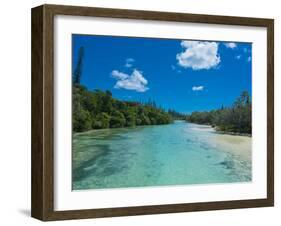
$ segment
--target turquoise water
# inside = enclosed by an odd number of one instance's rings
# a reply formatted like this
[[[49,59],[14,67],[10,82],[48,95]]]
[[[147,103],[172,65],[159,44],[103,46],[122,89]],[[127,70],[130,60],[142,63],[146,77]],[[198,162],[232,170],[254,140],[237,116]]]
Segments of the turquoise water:
[[[247,182],[251,181],[251,138],[238,136],[217,134],[211,127],[193,124],[182,121],[176,121],[172,124],[152,126],[147,126],[132,128],[110,129],[92,131],[83,133],[75,134],[73,138],[73,189],[78,190],[85,189],[116,188],[173,185],[243,182]]]

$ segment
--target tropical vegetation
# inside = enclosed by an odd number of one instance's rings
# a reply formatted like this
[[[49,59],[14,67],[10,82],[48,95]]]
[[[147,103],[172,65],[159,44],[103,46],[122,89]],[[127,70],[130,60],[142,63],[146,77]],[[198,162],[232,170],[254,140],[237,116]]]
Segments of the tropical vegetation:
[[[78,84],[74,84],[73,89],[73,128],[74,132],[80,132],[95,129],[115,128],[128,127],[143,125],[150,125],[167,124],[172,122],[172,116],[162,108],[156,106],[154,102],[143,103],[127,101],[123,101],[113,98],[111,92],[98,90],[90,91],[85,87]]]
[[[210,125],[214,127],[219,131],[223,131],[227,132],[251,134],[252,132],[252,119],[251,114],[252,116],[251,99],[249,93],[245,90],[236,100],[230,107],[221,107],[221,109],[209,111],[198,112],[194,112],[185,119],[188,121],[194,123]]]

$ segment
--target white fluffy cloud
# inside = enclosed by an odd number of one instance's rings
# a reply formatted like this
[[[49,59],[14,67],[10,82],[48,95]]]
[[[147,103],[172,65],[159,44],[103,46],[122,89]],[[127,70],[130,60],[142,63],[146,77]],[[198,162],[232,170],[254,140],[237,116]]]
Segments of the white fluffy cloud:
[[[131,75],[121,72],[120,72],[116,70],[112,71],[111,75],[116,79],[117,79],[117,81],[114,87],[114,88],[119,89],[136,90],[134,91],[140,92],[144,92],[148,90],[149,89],[146,85],[148,84],[148,82],[144,77],[141,71],[139,71],[136,69],[135,68],[131,74]]]
[[[121,72],[120,72],[116,70],[113,70],[111,74],[113,77],[119,80],[119,79],[122,80],[123,80],[129,77],[130,76],[125,73]]]
[[[186,68],[191,68],[194,70],[209,69],[217,66],[220,62],[220,57],[218,53],[218,43],[214,42],[200,41],[183,41],[182,40],[181,45],[184,49],[184,51],[176,55],[176,59],[178,60],[178,64],[183,67]]]
[[[192,91],[203,91],[204,90],[204,86],[193,86],[192,89]]]
[[[229,48],[233,49],[237,47],[236,43],[230,42],[226,43],[223,44],[228,48]]]
[[[132,58],[127,58],[126,60],[125,67],[129,68],[133,66],[133,62],[136,61]]]

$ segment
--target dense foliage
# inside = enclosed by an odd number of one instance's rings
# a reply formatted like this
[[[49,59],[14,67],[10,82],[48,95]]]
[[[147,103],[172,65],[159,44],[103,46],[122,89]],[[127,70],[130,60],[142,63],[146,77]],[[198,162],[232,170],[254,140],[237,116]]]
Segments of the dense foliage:
[[[169,109],[168,112],[173,119],[178,120],[185,120],[187,116],[186,114],[178,112],[172,109]]]
[[[99,90],[91,91],[88,90],[84,87],[78,84],[73,84],[73,128],[74,132],[79,132],[94,129],[113,128],[128,127],[142,125],[147,125],[166,124],[172,122],[172,117],[162,109],[156,106],[155,103],[149,103],[143,104],[136,102],[121,101],[113,98],[111,92],[109,91],[104,92]]]
[[[218,110],[207,111],[201,112],[194,112],[187,117],[187,121],[200,124],[206,124],[214,126],[217,130],[229,132],[240,133],[244,133],[251,134],[252,130],[252,124],[251,113],[252,115],[251,106],[251,102],[250,97],[248,92],[244,91],[236,100],[231,107],[222,108]]]

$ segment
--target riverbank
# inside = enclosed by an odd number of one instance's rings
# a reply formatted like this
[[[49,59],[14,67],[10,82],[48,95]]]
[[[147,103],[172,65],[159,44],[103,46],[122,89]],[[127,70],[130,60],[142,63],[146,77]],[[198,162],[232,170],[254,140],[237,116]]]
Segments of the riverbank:
[[[244,133],[235,132],[227,131],[223,131],[218,128],[219,127],[214,127],[215,131],[220,134],[225,134],[237,136],[241,136],[252,137],[252,134]]]
[[[225,134],[219,133],[215,133],[218,135],[213,137],[212,136],[211,142],[217,150],[223,150],[223,152],[231,154],[231,155],[239,157],[242,163],[246,163],[246,161],[249,166],[251,165],[252,151],[252,138],[248,136],[233,135],[224,133]]]
[[[215,128],[210,125],[205,125],[193,123],[189,123],[195,126],[192,126],[192,130],[206,133],[210,133],[214,135],[213,136],[209,136],[209,147],[210,147],[214,150],[218,150],[231,156],[235,156],[236,159],[235,164],[239,166],[237,167],[242,167],[241,164],[246,164],[248,169],[252,168],[251,167],[252,151],[252,137],[247,134],[243,134],[243,135],[236,133],[235,134],[235,135],[232,133],[216,131]],[[223,160],[221,164],[229,164]]]
[[[76,135],[82,134],[89,133],[97,131],[102,131],[107,132],[105,131],[111,130],[126,129],[137,128],[141,128],[149,126],[156,126],[167,125],[179,122],[192,123],[187,121],[176,119],[178,120],[173,120],[173,121],[167,124],[151,125],[137,125],[128,127],[112,128],[97,129],[93,129],[82,132],[75,132],[73,133],[74,137]],[[227,131],[223,131],[218,128],[220,127],[214,127],[209,124],[205,124],[191,123],[193,124],[206,127],[212,129],[214,133],[215,132],[219,134],[225,134],[229,135],[238,136],[252,137],[252,134],[243,133]]]
[[[213,130],[213,132],[215,132],[219,134],[224,134],[236,136],[239,136],[252,137],[252,134],[244,133],[234,132],[230,131],[226,131],[220,130],[221,129],[217,126],[213,126],[209,124],[202,124],[196,123],[192,123],[192,124],[198,125],[210,128],[214,129]],[[185,121],[188,123],[190,123],[192,122]]]
[[[93,129],[85,131],[79,132],[73,132],[73,136],[86,134],[90,134],[96,132],[102,132],[100,133],[106,132],[104,133],[108,132],[108,134],[111,130],[112,132],[116,131],[125,130],[123,131],[134,129],[140,129],[148,127],[161,126],[165,126],[179,122],[186,122],[183,120],[175,120],[171,122],[166,124],[161,124],[139,125],[129,126],[125,127],[109,128],[97,129]]]

